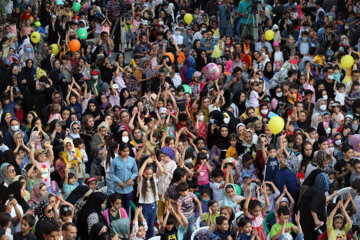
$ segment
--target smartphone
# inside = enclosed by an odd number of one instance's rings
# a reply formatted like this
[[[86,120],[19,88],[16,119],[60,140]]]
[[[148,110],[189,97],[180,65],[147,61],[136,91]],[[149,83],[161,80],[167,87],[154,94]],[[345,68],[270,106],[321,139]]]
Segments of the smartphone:
[[[9,197],[8,201],[11,202],[13,200],[14,196],[14,194],[10,194]]]
[[[66,120],[62,120],[57,123],[61,126],[65,126],[66,124]]]

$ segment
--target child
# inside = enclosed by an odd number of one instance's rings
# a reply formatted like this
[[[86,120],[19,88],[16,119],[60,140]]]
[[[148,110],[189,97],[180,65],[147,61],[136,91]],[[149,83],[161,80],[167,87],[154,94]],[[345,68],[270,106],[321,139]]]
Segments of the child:
[[[75,138],[73,141],[73,142],[75,149],[79,149],[82,161],[79,164],[79,173],[80,171],[79,178],[79,183],[81,186],[84,181],[85,183],[85,178],[86,168],[85,164],[88,160],[88,157],[86,151],[86,147],[83,139],[79,138]]]
[[[207,126],[204,117],[204,113],[201,111],[199,111],[196,116],[195,131],[196,129],[196,137],[203,137],[205,142],[206,142],[207,136],[206,131],[207,133]]]
[[[56,104],[51,104],[50,107],[50,115],[47,123],[49,124],[54,120],[62,120],[62,118],[60,114],[61,108],[61,106],[59,104],[55,103]]]
[[[45,183],[47,187],[47,192],[49,193],[51,192],[51,188],[50,169],[53,164],[54,155],[53,154],[52,147],[49,142],[45,142],[44,145],[46,151],[45,153],[43,149],[39,149],[35,151],[35,143],[32,141],[30,144],[31,147],[30,158],[32,164],[36,165],[41,174],[40,178],[39,178],[41,182]]]
[[[41,174],[38,170],[36,166],[36,164],[32,164],[30,163],[25,166],[26,174],[26,179],[25,177],[26,183],[26,190],[30,192],[33,190],[34,186],[38,184],[39,180],[39,178],[41,175]]]
[[[352,222],[345,209],[343,205],[343,201],[341,199],[337,204],[335,208],[333,209],[328,217],[326,222],[328,239],[331,240],[340,239],[346,239],[346,234],[352,227]],[[341,213],[336,214],[338,209],[340,209]],[[344,221],[345,219],[345,223],[344,225]]]
[[[101,26],[101,32],[105,32],[110,35],[110,31],[112,23],[111,24],[111,20],[110,22],[109,19],[107,17],[102,21]]]
[[[32,233],[32,229],[34,226],[35,222],[35,218],[34,216],[30,214],[26,214],[25,216],[24,214],[21,220],[21,232],[18,232],[14,234],[13,239],[16,240],[36,240],[36,238],[34,234]]]
[[[4,93],[3,92],[1,101],[3,105],[3,109],[2,109],[4,113],[9,113],[13,116],[15,116],[14,109],[14,105],[13,90],[13,86],[8,86],[8,87]],[[10,90],[10,94],[8,93]]]
[[[75,166],[80,164],[81,162],[82,164],[81,154],[79,149],[74,147],[73,141],[69,138],[65,138],[64,141],[64,147],[63,156],[63,160],[66,165],[69,163],[70,164],[70,168],[74,173],[75,167]],[[85,178],[85,172],[81,172],[83,179]]]
[[[240,203],[244,198],[244,197],[237,195],[233,184],[230,183],[225,186],[225,195],[223,198],[223,202],[224,206],[228,206],[232,208],[233,212],[235,213],[240,211]]]
[[[281,233],[281,229],[284,224],[285,224],[285,227],[291,231],[297,231],[297,227],[289,221],[291,215],[289,210],[286,206],[282,206],[277,210],[277,214],[279,217],[279,222],[275,224],[271,227],[270,236],[271,238],[278,239]]]
[[[335,101],[339,102],[342,108],[343,107],[345,106],[345,98],[346,94],[345,89],[345,84],[341,83],[337,84],[337,81],[333,81],[335,82],[334,85],[335,97]]]
[[[97,189],[97,179],[95,177],[91,177],[86,180],[86,184],[92,191],[96,191]]]
[[[345,99],[346,107],[348,111],[353,109],[349,106],[352,106],[353,102],[358,98],[360,97],[360,94],[359,89],[360,83],[357,81],[353,82],[352,80],[350,90],[348,91]]]
[[[226,217],[222,216],[220,216],[216,218],[217,230],[213,233],[217,236],[220,237],[221,240],[228,240],[228,238],[230,235],[229,226],[229,222]]]
[[[209,211],[208,210],[208,204],[210,200],[211,194],[211,190],[208,188],[201,190],[200,195],[201,193],[201,198],[200,202],[202,207],[202,211],[205,212]],[[196,209],[195,216],[196,220],[199,216],[199,209]],[[190,188],[189,186],[189,190],[190,192]]]
[[[215,220],[218,216],[220,216],[218,205],[218,202],[215,200],[210,200],[207,205],[208,212],[205,212],[203,217],[202,220],[203,222],[201,223],[205,223],[205,226],[210,226]]]
[[[260,180],[258,179],[252,179],[250,173],[246,170],[242,172],[242,176],[241,176],[243,180],[243,184],[241,184],[241,191],[245,194],[243,194],[246,199],[247,195],[247,194],[246,190],[249,186],[251,190],[253,195],[256,196],[256,190],[261,184]]]
[[[353,169],[352,173],[350,177],[350,186],[356,179],[360,178],[360,160],[356,159],[355,159],[353,163]],[[330,179],[330,174],[329,177]],[[329,181],[330,183],[330,180]]]
[[[231,133],[229,136],[230,147],[228,149],[226,153],[226,157],[229,158],[227,157],[231,157],[235,159],[239,158],[238,157],[238,154],[236,149],[237,141],[238,137],[236,133]]]
[[[70,169],[70,164],[69,162],[66,166],[65,173],[65,178],[63,188],[64,191],[63,196],[66,199],[75,188],[79,185],[78,180],[78,173],[79,167],[77,163],[76,164],[75,170],[75,174],[71,172],[72,173],[69,173]]]
[[[338,180],[336,178],[336,171],[335,171],[331,169],[329,170],[328,171],[328,179],[329,187],[329,191],[328,191],[330,195],[339,189],[339,185],[340,187]],[[351,180],[350,178],[350,183],[352,183]],[[359,163],[360,163],[360,162],[358,159]],[[354,169],[355,171],[355,166]],[[360,167],[359,170],[360,172]]]
[[[344,116],[341,112],[341,106],[339,102],[334,102],[332,105],[333,109],[333,113],[331,118],[333,127],[334,128],[336,129],[342,126],[343,126],[344,122]]]
[[[275,209],[274,210],[276,218],[276,222],[279,222],[279,215],[276,213],[278,213],[278,209],[282,208],[280,207],[285,207],[290,211],[290,215],[292,215],[293,207],[294,209],[295,202],[291,195],[288,191],[286,185],[284,185],[284,188],[282,193],[276,201],[275,205]],[[287,199],[285,196],[285,195],[288,197]],[[288,199],[290,199],[290,203],[289,201]]]
[[[299,211],[296,215],[295,213],[295,220],[297,225],[298,233],[295,240],[304,240],[304,234],[303,234],[300,222],[300,213]],[[288,222],[284,221],[284,225],[283,223],[281,230],[281,233],[279,237],[279,240],[285,240],[289,239],[289,236],[285,232],[287,231],[286,224]],[[292,236],[291,239],[293,239]]]
[[[209,163],[207,157],[207,156],[204,152],[200,152],[197,156],[197,158],[195,166],[197,181],[198,188],[201,192],[202,189],[210,188],[209,174],[212,170],[212,168]]]
[[[274,211],[275,207],[275,199],[279,198],[280,192],[273,182],[265,181],[264,183],[266,186],[266,193],[268,196],[270,205],[268,211],[269,212],[270,212]],[[264,197],[263,195],[260,197],[261,201],[264,201]]]
[[[260,100],[262,100],[266,94],[266,91],[264,91],[264,93],[260,98],[258,93],[259,89],[259,85],[258,82],[255,81],[251,82],[251,89],[249,97],[249,106],[251,106],[258,109]]]
[[[135,212],[135,214],[133,222],[133,227],[132,232],[130,236],[130,239],[135,240],[145,240],[146,238],[146,234],[148,230],[147,222],[146,221],[143,215],[142,211],[142,207],[138,207]],[[138,220],[139,216],[140,214],[140,221]],[[148,239],[151,237],[147,236],[147,240]],[[155,214],[154,216],[156,216]],[[152,226],[151,224],[150,226]]]
[[[263,209],[261,209],[261,205],[260,201],[256,200],[251,200],[252,196],[250,188],[248,188],[248,195],[245,202],[244,207],[244,216],[249,217],[252,221],[252,227],[257,230],[258,234],[260,240],[266,240],[266,235],[265,231],[263,227],[264,215],[267,211],[269,207],[269,200],[267,194],[264,195],[265,199],[265,205]],[[264,184],[263,187],[263,191],[266,192],[266,189]]]
[[[188,226],[188,221],[180,211],[180,217],[176,212],[171,206],[169,203],[166,214],[163,221],[161,221],[161,226],[160,230],[161,240],[165,240],[172,239],[174,240],[179,239],[178,236],[178,229],[182,223],[185,228],[189,227]]]
[[[169,203],[176,207],[177,203],[177,201],[180,195],[179,194],[177,191],[177,186],[181,183],[185,182],[186,180],[186,170],[182,168],[176,168],[173,174],[173,179],[172,177],[171,182],[165,193],[165,199],[170,202]]]
[[[189,239],[191,235],[194,230],[194,201],[195,201],[199,209],[199,217],[201,218],[203,217],[201,204],[199,200],[196,196],[196,195],[188,191],[188,186],[186,182],[181,182],[177,187],[177,191],[180,196],[177,200],[177,211],[182,214],[187,218],[189,225],[189,226],[185,234],[184,239]]]
[[[238,225],[239,225],[239,229],[243,230],[242,231],[241,233],[239,230],[240,238],[236,238],[242,240],[260,240],[257,234],[257,230],[256,229],[252,230],[252,223],[250,218],[248,217],[245,217],[241,218]]]
[[[219,201],[223,200],[224,192],[224,188],[227,183],[224,182],[223,172],[219,169],[214,169],[211,174],[211,178],[212,182],[210,184],[210,188],[212,189],[213,193],[213,198],[215,201]]]
[[[284,59],[282,51],[280,49],[279,42],[273,42],[273,45],[275,49],[274,54],[274,64],[273,69],[274,67],[274,72],[279,72],[284,62]]]
[[[155,175],[154,176],[155,171],[153,165],[155,163],[158,169],[158,173],[163,173],[164,169],[155,156],[150,156],[143,164],[139,170],[138,175],[138,189],[137,187],[139,198],[139,204],[146,210],[145,215],[141,217],[146,221],[144,222],[149,224],[149,226],[153,226],[156,220],[157,206],[157,201],[159,200],[158,193],[157,189],[158,181]],[[153,228],[150,228],[148,232],[147,238],[153,238]],[[137,216],[135,213],[135,217]]]
[[[16,99],[18,100],[15,100],[15,117],[19,120],[20,124],[23,124],[24,114],[24,112],[22,108],[22,101],[20,99]]]
[[[276,146],[272,144],[268,144],[266,148],[265,146],[265,142],[261,140],[261,148],[263,156],[265,163],[265,175],[264,177],[265,181],[269,181],[274,182],[276,174],[279,170],[279,162],[277,156],[277,151]],[[285,134],[280,137],[280,142],[284,138]]]
[[[351,167],[353,163],[353,161],[354,151],[352,146],[348,144],[344,144],[341,149],[341,150],[343,154],[343,159],[340,159],[335,165],[333,169],[337,171],[336,178],[338,179],[341,188],[350,185]]]
[[[2,239],[13,239],[12,238],[11,231],[10,227],[12,223],[12,218],[10,214],[5,212],[1,212],[3,213],[0,213],[0,230],[4,231],[6,236],[5,238],[3,236]],[[15,202],[13,201],[11,201],[13,202],[6,204],[11,206],[12,209],[14,205],[17,205],[13,203]],[[13,200],[17,201],[14,199],[13,199]],[[7,205],[6,207],[8,207]]]

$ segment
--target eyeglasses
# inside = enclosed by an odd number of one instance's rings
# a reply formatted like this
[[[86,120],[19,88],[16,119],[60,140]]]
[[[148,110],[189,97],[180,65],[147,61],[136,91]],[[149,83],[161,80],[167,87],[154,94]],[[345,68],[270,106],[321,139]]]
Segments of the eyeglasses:
[[[7,170],[11,173],[14,173],[15,171],[15,169],[9,169]]]
[[[72,211],[72,207],[70,206],[66,206],[64,207],[63,208],[63,209],[65,212]]]
[[[46,213],[51,213],[52,212],[52,208],[47,210],[46,209]]]

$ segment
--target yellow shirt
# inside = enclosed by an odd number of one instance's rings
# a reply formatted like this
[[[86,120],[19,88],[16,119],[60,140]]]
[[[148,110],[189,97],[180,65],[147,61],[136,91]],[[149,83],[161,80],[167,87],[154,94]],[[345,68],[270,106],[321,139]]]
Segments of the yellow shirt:
[[[319,65],[324,66],[325,60],[325,56],[322,56],[316,55],[313,60],[313,62]]]
[[[230,146],[227,151],[226,154],[227,159],[229,157],[233,157],[231,158],[237,159],[238,157],[238,153],[237,155],[236,149]]]
[[[347,222],[342,230],[335,230],[333,227],[333,220],[327,220],[326,224],[327,228],[327,230],[328,240],[337,240],[339,236],[341,239],[342,240],[346,240],[346,233],[352,228],[352,224]]]

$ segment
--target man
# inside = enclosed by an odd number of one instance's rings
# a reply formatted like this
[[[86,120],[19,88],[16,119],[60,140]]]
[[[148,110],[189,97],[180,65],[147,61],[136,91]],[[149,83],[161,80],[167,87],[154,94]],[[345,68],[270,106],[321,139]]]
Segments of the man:
[[[166,73],[163,71],[159,71],[157,77],[158,78],[154,78],[151,83],[151,87],[150,88],[152,93],[156,93],[156,94],[160,91],[160,87],[163,86],[165,90],[165,88],[167,84],[165,84],[167,81],[168,85],[170,85],[171,79],[168,77],[166,77]]]
[[[206,51],[207,56],[208,55],[211,55],[215,44],[212,39],[213,33],[211,30],[207,30],[204,36],[201,40],[201,49]]]
[[[138,93],[140,90],[138,81],[133,77],[133,71],[131,67],[126,67],[124,73],[124,79],[123,77],[126,86],[129,91],[131,96],[134,97],[135,97],[139,94]]]
[[[253,0],[241,0],[238,7],[238,11],[240,18],[240,23],[239,27],[241,31],[240,30],[240,35],[242,35],[245,28],[247,27],[247,32],[243,34],[245,34],[245,35],[254,33],[253,32],[253,25],[255,20],[254,15],[252,12],[252,7],[251,9],[252,1]],[[250,20],[247,22],[248,18]]]
[[[110,38],[108,33],[104,31],[105,32],[101,32],[101,36],[100,37],[96,42],[95,44],[98,46],[102,46],[106,54],[109,55],[112,50],[116,51],[116,43],[114,48],[114,41]],[[115,44],[117,40],[116,41],[116,36],[115,39]],[[118,49],[117,50],[118,52]]]
[[[47,221],[41,224],[39,227],[40,236],[42,236],[44,240],[60,240],[60,225],[54,220],[50,220],[52,221]]]
[[[158,34],[157,35],[156,39],[158,39],[154,42],[158,45],[159,52],[161,52],[165,53],[166,49],[168,46],[168,41],[164,39],[164,32],[160,31],[156,33]]]
[[[105,11],[105,15],[112,23],[111,32],[115,31],[115,35],[113,39],[115,40],[115,42],[114,51],[117,52],[119,51],[120,35],[120,20],[117,25],[116,22],[116,21],[120,16],[120,2],[116,0],[111,0],[107,2],[107,3]]]
[[[334,91],[329,91],[329,89],[333,89],[334,85],[334,68],[332,66],[325,68],[323,73],[324,79],[322,82],[327,90],[328,98],[329,99],[333,99],[335,98],[335,94]]]
[[[62,227],[62,234],[63,240],[76,240],[77,234],[77,229],[75,224],[71,222],[66,222]]]
[[[265,46],[267,47],[269,54],[268,54],[270,59],[271,58],[273,51],[273,49],[270,43],[266,41],[265,36],[264,32],[263,34],[260,35],[260,40],[259,42],[255,44],[255,50],[259,52],[261,52],[261,48]]]
[[[148,42],[147,36],[146,35],[142,35],[139,43],[135,45],[134,50],[134,51],[138,51],[141,56],[144,57],[145,57],[148,52],[149,54],[149,52],[151,48],[151,46]]]
[[[319,41],[322,47],[323,46],[324,46],[330,42],[332,38],[331,34],[331,30],[332,26],[330,25],[326,25],[325,28],[325,32],[319,35]]]
[[[348,92],[350,89],[353,82],[359,82],[360,84],[359,79],[359,71],[357,70],[353,70],[355,71],[352,71],[351,77],[351,81],[349,81],[345,84],[346,86],[346,90],[344,91]]]
[[[217,17],[219,22],[220,32],[221,35],[231,36],[232,38],[233,34],[232,29],[230,21],[234,13],[234,10],[233,10],[231,5],[229,3],[228,5],[228,0],[224,0],[223,4],[219,6],[218,12],[217,13]]]
[[[244,89],[244,84],[242,78],[242,71],[240,67],[235,67],[235,69],[233,71],[231,78],[230,78],[231,80],[226,82],[225,85],[225,89],[229,89],[229,91],[231,95],[231,98],[236,92],[241,91],[245,90]]]

